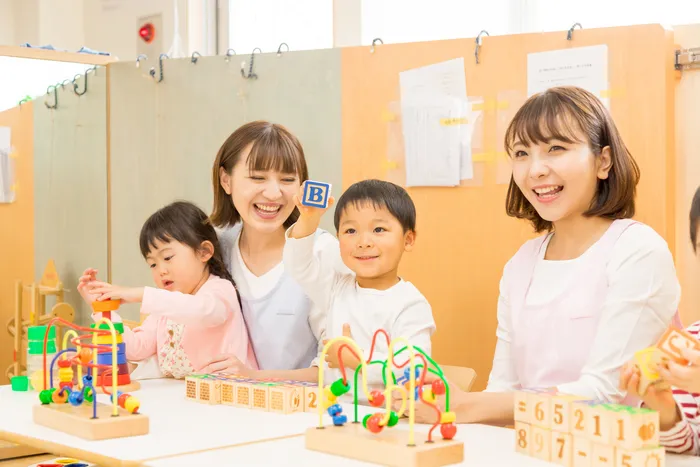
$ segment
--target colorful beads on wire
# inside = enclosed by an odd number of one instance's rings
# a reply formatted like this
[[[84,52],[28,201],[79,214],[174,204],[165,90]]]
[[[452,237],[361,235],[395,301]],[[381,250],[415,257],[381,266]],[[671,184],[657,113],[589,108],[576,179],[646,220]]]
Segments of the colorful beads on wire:
[[[340,397],[350,391],[350,386],[349,382],[343,382],[343,378],[337,380],[331,384],[330,389],[331,393],[336,397]]]
[[[135,414],[137,413],[140,407],[140,403],[138,399],[134,397],[127,393],[122,393],[121,391],[117,391],[117,402],[118,406],[126,410],[130,413]],[[114,402],[114,393],[110,397],[110,402]]]
[[[380,424],[384,414],[378,413],[374,413],[376,414],[370,415],[363,420],[363,424],[369,431],[373,433],[377,433],[381,432],[384,427]]]
[[[51,388],[51,389],[42,390],[39,394],[39,398],[41,402],[43,405],[47,405],[51,403],[52,401],[52,394],[55,390],[55,388]]]
[[[87,348],[84,348],[79,351],[78,357],[82,365],[86,366],[91,362],[93,353],[91,349]]]
[[[443,439],[448,440],[453,439],[456,434],[457,428],[453,423],[447,423],[445,424],[441,424],[440,429],[441,434],[443,438]]]
[[[432,382],[432,390],[433,394],[438,395],[444,395],[446,391],[445,384],[442,380],[443,379],[436,379],[436,380]]]
[[[52,399],[53,403],[59,404],[63,404],[67,402],[68,399],[71,392],[71,390],[67,388],[66,389],[62,389],[54,391],[52,394]]]
[[[385,397],[382,391],[378,390],[374,390],[370,392],[369,402],[371,406],[375,407],[379,407],[384,404],[385,400]]]
[[[83,395],[81,391],[73,391],[69,394],[68,398],[68,402],[72,405],[77,407],[81,405],[82,404],[84,400]]]

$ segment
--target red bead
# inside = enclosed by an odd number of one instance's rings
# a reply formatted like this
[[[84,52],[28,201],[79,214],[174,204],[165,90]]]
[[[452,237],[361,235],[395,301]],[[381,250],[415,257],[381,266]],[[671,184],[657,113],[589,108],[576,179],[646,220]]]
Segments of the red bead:
[[[69,381],[70,382],[59,382],[59,389],[63,389],[65,387],[72,389],[73,387],[73,383]]]
[[[67,368],[71,366],[71,364],[70,360],[66,359],[64,360],[59,360],[58,363],[58,367],[61,368]]]
[[[125,406],[126,400],[131,396],[127,393],[123,393],[125,394],[121,394],[118,398],[118,405],[123,408],[125,408]]]
[[[376,413],[370,417],[367,421],[366,425],[368,430],[373,433],[378,433],[384,428],[380,424],[382,417],[382,413]]]
[[[92,350],[88,348],[82,348],[79,354],[79,358],[81,362],[83,365],[87,365],[92,359]]]
[[[443,439],[449,440],[454,438],[455,434],[456,434],[457,428],[453,423],[448,423],[446,424],[442,424],[440,428],[441,436],[442,434]]]
[[[382,391],[377,390],[373,390],[375,391],[371,391],[370,396],[370,401],[369,399],[370,404],[374,407],[378,407],[384,404],[385,398],[384,393],[383,395]]]
[[[433,394],[437,395],[441,395],[445,394],[446,391],[445,384],[441,379],[436,379],[432,384],[432,390]]]

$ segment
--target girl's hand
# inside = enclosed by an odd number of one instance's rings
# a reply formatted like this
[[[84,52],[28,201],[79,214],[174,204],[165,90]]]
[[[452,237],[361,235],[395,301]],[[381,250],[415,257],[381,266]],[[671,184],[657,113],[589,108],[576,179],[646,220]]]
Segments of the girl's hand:
[[[243,376],[252,376],[253,370],[248,368],[235,356],[231,354],[226,355],[218,355],[198,372],[202,374],[211,374],[221,372]]]
[[[661,431],[665,431],[671,428],[681,419],[677,409],[677,405],[670,387],[657,384],[651,384],[643,396],[639,394],[640,372],[639,368],[632,362],[629,362],[622,367],[619,388],[626,391],[630,394],[641,399],[646,407],[659,412],[660,424]]]
[[[693,393],[700,393],[700,351],[683,348],[679,348],[682,355],[689,362],[689,366],[683,366],[670,360],[666,367],[659,367],[659,373],[665,381],[678,388]]]
[[[94,294],[89,291],[89,283],[97,281],[96,275],[98,271],[93,268],[89,268],[84,271],[82,276],[79,278],[79,282],[77,288],[81,296],[85,302],[91,306],[92,302],[97,301],[98,295]]]
[[[110,300],[119,300],[123,303],[137,303],[142,301],[144,291],[143,287],[130,288],[117,286],[107,283],[98,281],[94,281],[88,284],[88,292],[97,296],[97,301]]]
[[[334,197],[330,196],[328,200],[328,206],[325,208],[321,208],[303,205],[301,201],[303,198],[304,189],[306,182],[300,186],[298,194],[293,197],[294,202],[300,213],[300,217],[295,224],[290,234],[294,238],[303,238],[314,233],[320,224],[321,218],[334,203]]]

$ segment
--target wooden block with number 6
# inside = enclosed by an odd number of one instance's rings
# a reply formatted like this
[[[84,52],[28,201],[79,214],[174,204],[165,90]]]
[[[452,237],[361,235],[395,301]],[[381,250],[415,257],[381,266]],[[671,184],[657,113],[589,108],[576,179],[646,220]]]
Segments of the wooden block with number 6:
[[[553,431],[557,431],[565,433],[569,433],[572,431],[571,422],[573,418],[573,403],[577,401],[585,400],[585,397],[563,394],[558,394],[552,398],[550,405],[550,414],[551,422],[550,426]]]
[[[592,443],[586,436],[574,436],[573,441],[573,467],[592,467]]]
[[[515,421],[514,428],[516,436],[516,452],[526,455],[530,455],[530,438],[531,426],[525,422]]]
[[[553,431],[551,433],[551,462],[566,467],[572,467],[573,459],[573,436],[569,433],[564,433]]]
[[[550,461],[551,455],[551,431],[540,427],[531,426],[530,433],[530,455],[545,461]]]
[[[318,410],[319,397],[318,392],[318,386],[304,386],[304,412],[317,412]]]
[[[655,448],[649,448],[632,451],[618,448],[616,451],[616,467],[665,467],[665,453],[663,447],[657,447]]]
[[[529,393],[528,401],[530,416],[530,424],[539,427],[549,429],[551,425],[550,418],[551,409],[550,409],[553,396],[551,393],[537,392]]]

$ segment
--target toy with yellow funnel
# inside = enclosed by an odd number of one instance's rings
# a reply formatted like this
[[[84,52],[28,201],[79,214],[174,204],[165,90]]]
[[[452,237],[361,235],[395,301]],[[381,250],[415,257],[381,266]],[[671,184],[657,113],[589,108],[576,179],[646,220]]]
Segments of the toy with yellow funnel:
[[[342,342],[338,350],[338,358],[342,377],[324,388],[324,365],[319,365],[319,383],[318,426],[307,429],[304,440],[307,449],[378,464],[394,466],[439,466],[460,463],[464,460],[464,443],[454,439],[457,430],[454,424],[455,414],[449,411],[449,387],[438,365],[420,349],[412,346],[403,338],[390,339],[385,331],[379,330],[373,335],[372,348],[367,361],[353,340],[345,336],[330,340],[324,347],[320,361],[324,361],[329,348],[336,342]],[[427,433],[415,433],[415,407],[416,401],[434,408],[436,415],[435,422]],[[383,366],[384,390],[368,391],[366,366],[379,363]],[[365,416],[361,423],[358,419],[358,392],[361,388],[370,404],[375,407],[385,406],[384,411]],[[371,361],[374,345],[380,333],[388,340],[390,358],[386,361]],[[355,371],[353,389],[342,364],[342,353],[345,349],[361,362]],[[350,424],[337,399],[352,390],[354,394],[354,420]],[[392,394],[397,391],[401,397],[401,406],[398,412],[392,411]],[[446,410],[444,414],[435,403],[435,396],[445,394]],[[410,358],[400,365],[395,364],[395,356],[407,350]],[[408,430],[396,427],[400,418],[407,409]],[[425,388],[425,377],[429,371],[437,376],[430,388]],[[405,368],[403,377],[396,380],[393,369]],[[441,439],[434,439],[433,432],[440,425]],[[324,412],[331,416],[332,424],[324,424]],[[400,342],[405,343],[404,347],[394,353],[394,345]],[[358,383],[359,372],[362,376],[361,387]]]

